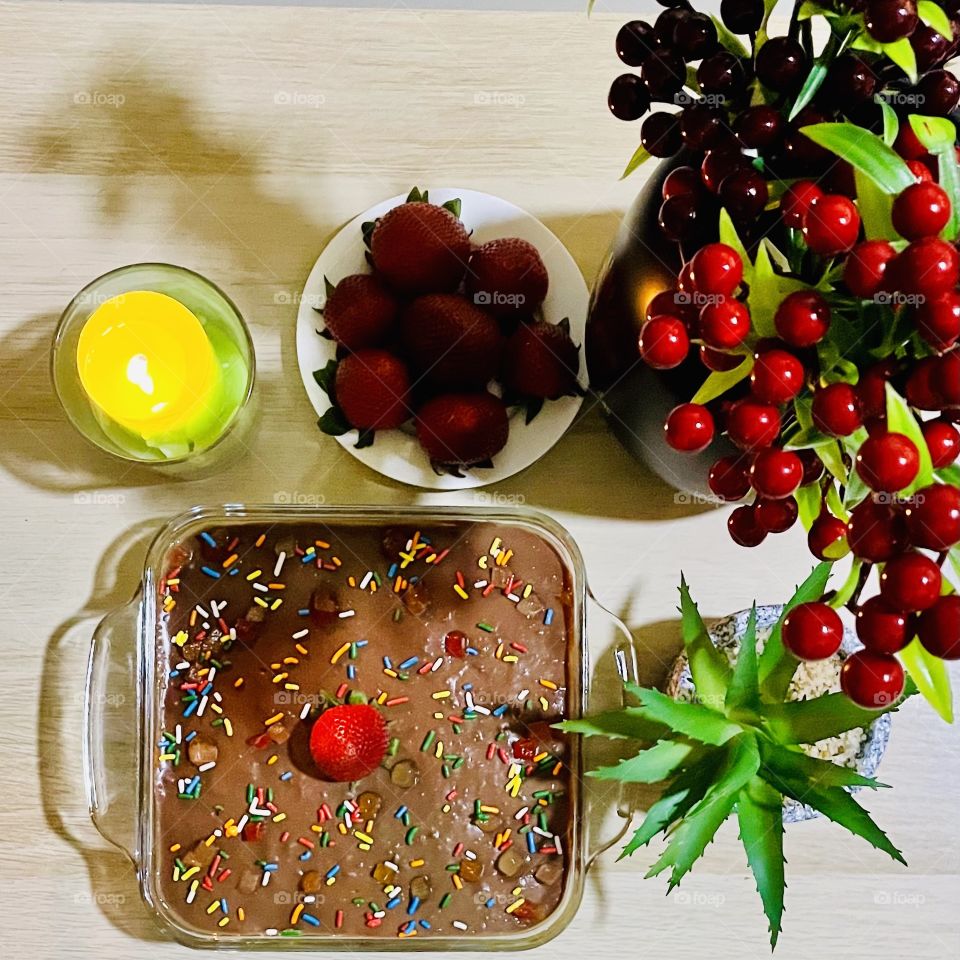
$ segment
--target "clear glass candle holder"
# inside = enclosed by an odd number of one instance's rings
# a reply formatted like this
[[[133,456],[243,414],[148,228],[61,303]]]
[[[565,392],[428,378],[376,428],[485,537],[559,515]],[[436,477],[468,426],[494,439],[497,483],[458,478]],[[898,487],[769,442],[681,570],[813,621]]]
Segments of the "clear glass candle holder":
[[[126,461],[157,465],[193,462],[217,448],[220,453],[225,437],[242,433],[237,427],[248,418],[255,375],[254,348],[248,329],[237,307],[215,284],[193,271],[171,264],[141,263],[118,268],[92,281],[73,298],[59,321],[51,350],[51,370],[55,391],[70,421],[86,439],[102,450]],[[221,374],[222,393],[212,423],[201,438],[161,449],[109,417],[94,404],[81,383],[76,354],[81,332],[95,310],[110,299],[133,291],[150,291],[164,294],[183,304],[196,316],[209,339]]]

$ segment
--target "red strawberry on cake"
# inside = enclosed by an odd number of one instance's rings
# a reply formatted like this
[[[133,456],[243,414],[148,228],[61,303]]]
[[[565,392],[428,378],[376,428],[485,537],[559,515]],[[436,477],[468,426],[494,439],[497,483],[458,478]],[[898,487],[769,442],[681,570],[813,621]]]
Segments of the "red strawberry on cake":
[[[310,737],[310,751],[320,775],[326,780],[338,782],[353,782],[368,776],[377,769],[387,752],[386,724],[380,712],[368,704],[346,704],[327,708],[315,721]]]

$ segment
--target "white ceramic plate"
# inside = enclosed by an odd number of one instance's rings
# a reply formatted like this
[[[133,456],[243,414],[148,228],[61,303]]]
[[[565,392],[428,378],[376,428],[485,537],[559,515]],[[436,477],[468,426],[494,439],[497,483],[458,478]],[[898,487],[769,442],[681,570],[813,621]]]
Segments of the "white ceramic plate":
[[[437,490],[473,488],[504,480],[535,462],[557,442],[571,424],[583,399],[576,396],[546,402],[535,420],[527,426],[522,408],[512,410],[509,439],[504,449],[494,457],[494,467],[465,469],[462,477],[435,473],[413,434],[406,429],[377,432],[374,444],[358,450],[355,446],[359,434],[354,430],[336,438],[352,455],[381,474],[412,485]],[[429,188],[429,201],[440,204],[457,197],[462,201],[461,217],[476,244],[500,237],[518,236],[536,245],[549,273],[549,291],[543,306],[543,317],[553,324],[568,316],[574,343],[583,344],[589,290],[575,262],[560,240],[543,223],[513,204],[489,194],[469,190]],[[349,274],[369,272],[360,224],[376,219],[407,199],[401,195],[377,204],[350,221],[330,240],[310,273],[300,301],[297,324],[297,355],[304,387],[319,417],[332,406],[312,375],[336,356],[336,343],[316,333],[322,326],[322,316],[314,308],[325,303],[325,276],[334,284]],[[584,349],[580,350],[580,381],[586,383]]]

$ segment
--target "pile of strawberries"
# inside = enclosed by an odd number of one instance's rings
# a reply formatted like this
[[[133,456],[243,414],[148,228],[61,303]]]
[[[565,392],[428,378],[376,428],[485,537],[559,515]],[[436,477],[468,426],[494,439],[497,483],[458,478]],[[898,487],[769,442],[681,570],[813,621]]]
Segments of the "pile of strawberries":
[[[328,282],[322,335],[337,341],[337,359],[313,375],[331,399],[332,407],[320,420],[321,429],[334,436],[358,429],[358,447],[372,444],[376,431],[398,429],[413,419],[419,443],[437,471],[489,465],[508,441],[510,406],[525,406],[528,423],[545,401],[578,393],[579,347],[571,341],[568,323],[551,324],[539,317],[550,279],[536,247],[520,238],[501,238],[475,246],[460,216],[460,201],[430,204],[427,193],[414,189],[406,201],[362,229],[373,273],[346,276],[334,287]]]

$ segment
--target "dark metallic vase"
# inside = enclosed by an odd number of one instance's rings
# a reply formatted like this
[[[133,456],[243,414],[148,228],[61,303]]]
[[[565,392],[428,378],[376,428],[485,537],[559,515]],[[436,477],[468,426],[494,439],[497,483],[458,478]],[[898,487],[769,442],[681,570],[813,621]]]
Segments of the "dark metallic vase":
[[[677,368],[664,371],[650,369],[640,358],[639,339],[647,305],[657,293],[673,287],[682,263],[680,247],[666,238],[657,223],[663,179],[683,158],[662,161],[638,195],[619,230],[611,252],[598,277],[592,295],[586,331],[586,354],[591,386],[601,398],[611,429],[625,447],[663,480],[678,490],[705,497],[710,496],[706,481],[710,464],[726,451],[726,441],[716,441],[700,455],[680,454],[665,443],[663,425],[668,412],[676,405],[690,400],[707,374],[695,351]],[[701,238],[701,244],[716,236]]]

